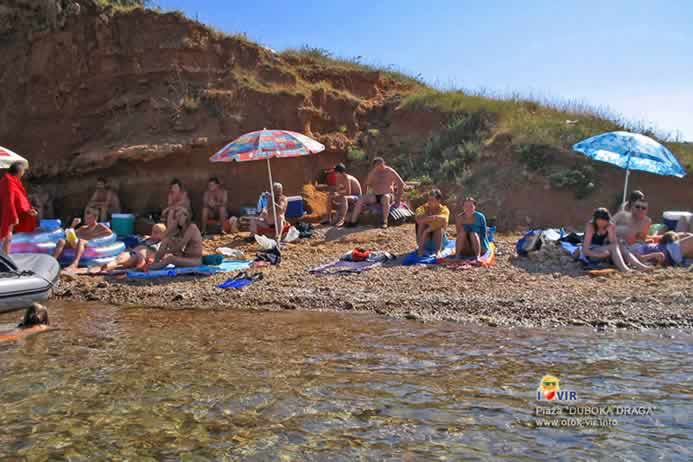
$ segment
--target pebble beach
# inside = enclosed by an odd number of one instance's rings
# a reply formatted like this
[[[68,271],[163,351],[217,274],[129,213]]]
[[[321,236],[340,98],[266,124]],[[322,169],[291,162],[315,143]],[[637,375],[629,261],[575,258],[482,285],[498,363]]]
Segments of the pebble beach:
[[[520,235],[497,235],[498,252],[495,265],[489,268],[450,269],[442,266],[403,266],[396,261],[360,274],[319,276],[309,273],[310,268],[335,260],[355,247],[387,251],[401,257],[416,247],[412,224],[382,230],[362,227],[352,229],[316,228],[313,238],[289,243],[282,248],[281,265],[248,270],[263,272],[263,279],[242,290],[217,289],[217,285],[233,275],[229,273],[210,276],[180,277],[141,281],[98,276],[63,276],[54,295],[63,300],[94,301],[123,306],[143,306],[174,310],[185,309],[208,310],[297,310],[374,312],[382,315],[423,321],[442,320],[500,326],[546,327],[563,326],[585,326],[598,329],[623,328],[688,328],[693,326],[693,270],[686,268],[659,268],[645,273],[589,275],[556,245],[549,245],[528,257],[516,257],[514,246]],[[212,254],[220,247],[238,248],[251,260],[256,254],[257,244],[245,242],[245,234],[231,236],[215,236],[205,241],[205,251]]]

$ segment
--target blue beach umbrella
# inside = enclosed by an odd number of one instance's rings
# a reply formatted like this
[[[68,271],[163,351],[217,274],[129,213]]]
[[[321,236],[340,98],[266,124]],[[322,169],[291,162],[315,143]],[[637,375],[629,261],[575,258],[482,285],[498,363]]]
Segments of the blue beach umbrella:
[[[628,181],[631,170],[637,170],[660,175],[680,177],[687,175],[685,170],[670,150],[653,139],[643,135],[622,131],[617,131],[597,135],[574,144],[573,149],[592,159],[608,163],[617,166],[626,170],[623,199],[624,203],[627,197]]]

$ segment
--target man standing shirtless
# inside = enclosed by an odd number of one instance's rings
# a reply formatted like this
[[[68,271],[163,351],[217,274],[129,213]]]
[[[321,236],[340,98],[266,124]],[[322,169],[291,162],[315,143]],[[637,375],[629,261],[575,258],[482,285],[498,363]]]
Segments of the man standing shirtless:
[[[323,224],[331,223],[330,217],[332,210],[336,210],[336,227],[341,227],[344,225],[350,203],[356,203],[362,194],[362,189],[359,181],[353,176],[347,173],[345,165],[341,163],[335,166],[336,180],[335,191],[328,192],[327,205],[327,217]]]
[[[201,231],[203,235],[206,234],[207,224],[208,219],[218,219],[221,224],[221,233],[225,234],[223,223],[227,220],[228,192],[222,188],[218,178],[213,177],[208,180],[208,187],[204,194],[203,199],[201,222]]]
[[[380,204],[382,207],[382,228],[387,228],[388,224],[388,220],[391,204],[399,204],[404,190],[404,182],[398,173],[392,168],[386,165],[385,160],[380,157],[376,157],[373,161],[373,167],[368,176],[366,183],[369,193],[361,197],[356,204],[352,216],[350,225],[352,226],[356,224],[364,205],[371,204]]]

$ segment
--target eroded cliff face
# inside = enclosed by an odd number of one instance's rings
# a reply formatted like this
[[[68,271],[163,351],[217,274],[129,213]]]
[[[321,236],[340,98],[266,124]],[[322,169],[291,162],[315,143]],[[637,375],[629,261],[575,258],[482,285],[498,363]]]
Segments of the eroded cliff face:
[[[349,149],[356,147],[370,156],[382,155],[391,160],[407,158],[414,176],[430,135],[445,126],[452,115],[432,110],[400,107],[401,98],[420,88],[414,81],[393,78],[390,74],[333,65],[301,55],[279,54],[250,42],[241,36],[225,36],[173,12],[165,14],[139,9],[123,12],[101,8],[92,0],[5,0],[0,7],[0,143],[27,157],[31,163],[31,184],[42,184],[54,195],[56,208],[62,218],[79,212],[86,202],[98,175],[108,177],[117,188],[125,208],[140,213],[162,208],[170,179],[179,178],[187,186],[197,210],[209,176],[218,176],[230,191],[233,209],[256,201],[258,193],[267,189],[266,165],[259,162],[211,164],[208,158],[229,141],[246,132],[266,128],[281,128],[307,133],[327,145],[326,152],[309,158],[272,161],[275,179],[284,183],[288,194],[299,194],[304,184],[314,181],[322,169],[344,160]],[[598,165],[599,188],[580,201],[570,192],[552,190],[546,176],[527,169],[514,150],[512,137],[494,128],[489,139],[484,140],[479,160],[461,174],[469,176],[462,185],[457,177],[440,186],[450,197],[476,194],[489,217],[496,217],[500,229],[584,223],[595,206],[613,206],[621,194],[623,171]],[[631,186],[645,190],[651,196],[652,217],[667,209],[688,209],[693,201],[693,182],[638,173],[631,176]],[[548,146],[555,151],[552,162],[574,163],[575,154]],[[351,162],[354,172],[364,179],[367,162]]]
[[[266,186],[266,164],[210,164],[208,158],[225,143],[247,131],[265,128],[283,128],[310,134],[327,145],[327,151],[316,158],[275,161],[276,179],[285,183],[290,193],[299,193],[302,183],[313,180],[321,169],[344,157],[346,148],[363,131],[370,113],[406,87],[377,72],[337,72],[297,58],[288,59],[239,37],[226,37],[178,14],[136,10],[121,14],[85,3],[75,14],[61,16],[57,21],[38,18],[46,10],[24,8],[28,2],[13,0],[14,18],[22,17],[21,25],[4,33],[0,48],[0,141],[30,159],[33,179],[54,188],[58,208],[69,212],[82,206],[94,178],[102,174],[114,180],[128,209],[143,211],[161,206],[168,183],[173,176],[181,179],[195,196],[200,196],[210,175],[220,176],[232,192],[234,206],[253,201]]]

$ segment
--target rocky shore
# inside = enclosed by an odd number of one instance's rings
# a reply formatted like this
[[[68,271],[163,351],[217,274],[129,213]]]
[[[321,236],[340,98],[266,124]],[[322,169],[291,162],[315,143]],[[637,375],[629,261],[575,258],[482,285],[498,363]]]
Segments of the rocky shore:
[[[357,246],[389,251],[401,257],[414,247],[413,225],[405,225],[385,230],[361,228],[340,230],[332,228],[318,228],[313,238],[289,244],[283,250],[282,265],[257,269],[264,273],[264,279],[241,291],[216,289],[216,285],[233,275],[229,273],[206,277],[183,277],[145,281],[121,280],[96,276],[63,276],[56,294],[59,299],[81,301],[101,301],[108,304],[156,307],[164,309],[225,309],[370,311],[385,315],[420,320],[447,320],[487,324],[493,326],[591,326],[597,328],[693,328],[693,270],[678,268],[657,269],[650,272],[625,275],[619,273],[595,277],[585,274],[580,266],[556,248],[549,248],[529,258],[515,257],[514,246],[518,235],[498,235],[499,254],[494,267],[453,270],[438,266],[406,267],[398,264],[373,269],[359,275],[317,276],[307,272],[310,268],[333,260]],[[206,250],[211,253],[218,247],[227,246],[241,249],[249,259],[255,255],[256,245],[247,243],[239,236],[216,236],[205,242]]]

